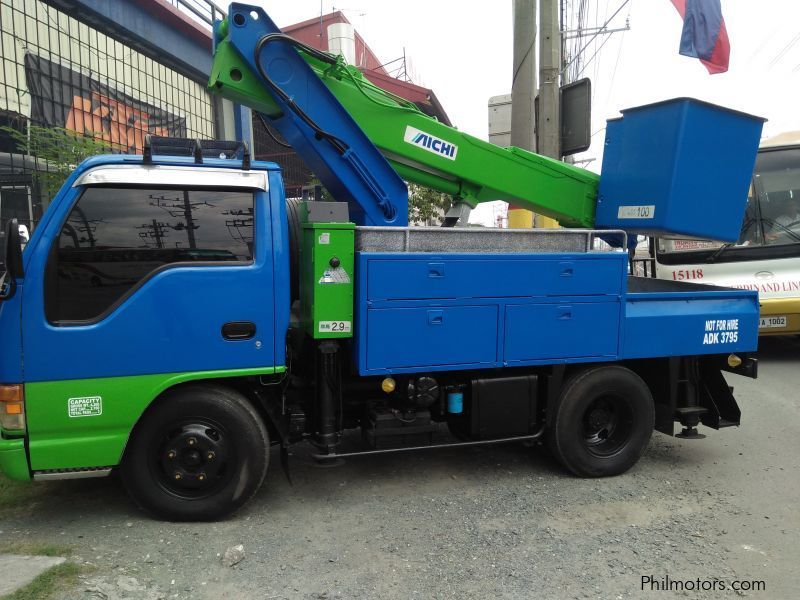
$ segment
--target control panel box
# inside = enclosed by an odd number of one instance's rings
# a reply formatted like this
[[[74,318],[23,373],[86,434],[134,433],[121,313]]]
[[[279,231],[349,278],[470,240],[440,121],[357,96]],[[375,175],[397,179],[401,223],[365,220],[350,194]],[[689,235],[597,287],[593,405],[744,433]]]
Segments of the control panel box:
[[[302,243],[300,249],[300,295],[302,324],[307,333],[315,339],[344,338],[352,337],[353,331],[354,232],[355,226],[351,223],[304,222],[302,226]]]

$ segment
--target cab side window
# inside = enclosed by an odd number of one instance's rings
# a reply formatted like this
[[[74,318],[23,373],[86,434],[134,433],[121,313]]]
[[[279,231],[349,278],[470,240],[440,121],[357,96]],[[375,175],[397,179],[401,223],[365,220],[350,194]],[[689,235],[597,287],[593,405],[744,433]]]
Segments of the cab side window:
[[[48,320],[52,322],[84,322],[98,319],[122,300],[124,296],[159,268],[175,263],[250,263],[253,259],[253,235],[254,195],[248,191],[92,187],[86,189],[68,216],[49,256],[46,276],[45,307]]]

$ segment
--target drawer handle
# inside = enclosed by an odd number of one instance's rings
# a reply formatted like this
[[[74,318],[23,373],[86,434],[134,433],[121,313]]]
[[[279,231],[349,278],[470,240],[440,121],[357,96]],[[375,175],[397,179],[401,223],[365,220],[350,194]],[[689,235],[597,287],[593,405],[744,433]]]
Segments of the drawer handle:
[[[443,311],[439,310],[429,310],[427,314],[428,316],[428,325],[443,325]]]
[[[440,278],[444,277],[445,271],[445,267],[444,263],[428,263],[428,278]]]
[[[560,277],[568,278],[569,277],[573,277],[574,273],[574,263],[570,262],[560,262],[559,265],[559,271]]]
[[[558,320],[572,320],[572,312],[571,307],[558,307]]]

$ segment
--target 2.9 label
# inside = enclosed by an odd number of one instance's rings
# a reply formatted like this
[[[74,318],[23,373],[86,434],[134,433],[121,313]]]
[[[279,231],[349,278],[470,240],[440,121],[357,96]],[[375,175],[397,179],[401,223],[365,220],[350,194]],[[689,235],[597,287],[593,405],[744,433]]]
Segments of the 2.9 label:
[[[351,321],[320,321],[318,327],[318,333],[351,333]]]

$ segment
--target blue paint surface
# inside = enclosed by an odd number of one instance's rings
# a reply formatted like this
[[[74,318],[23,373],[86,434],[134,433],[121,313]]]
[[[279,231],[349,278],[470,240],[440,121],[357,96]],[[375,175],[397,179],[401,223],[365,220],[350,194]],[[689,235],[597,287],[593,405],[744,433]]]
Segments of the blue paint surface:
[[[606,362],[629,359],[730,353],[756,350],[759,306],[755,292],[723,289],[712,290],[676,285],[668,292],[627,293],[627,253],[538,254],[385,254],[357,253],[357,265],[355,362],[361,375],[428,372],[569,363]]]
[[[673,234],[735,243],[739,236],[762,127],[763,119],[689,98],[679,98],[622,111],[623,118],[608,120],[596,215],[596,226],[623,229],[631,233],[658,236]]]
[[[285,339],[289,314],[288,258],[285,201],[277,167],[267,163],[253,163],[252,169],[270,170],[270,192],[257,191],[255,195],[255,250],[253,264],[201,266],[177,264],[155,274],[99,322],[85,325],[53,325],[46,320],[44,309],[44,271],[50,249],[81,190],[71,187],[73,181],[88,169],[98,165],[141,162],[141,157],[109,156],[91,159],[79,166],[53,201],[25,251],[25,286],[14,300],[22,299],[22,330],[25,382],[206,370],[285,366]],[[224,340],[221,334],[221,325],[231,321],[250,321],[256,324],[257,332],[253,339],[240,341]],[[213,167],[241,168],[241,161],[206,160],[205,165]],[[155,159],[155,164],[194,165],[191,159]],[[5,350],[2,371],[13,368]],[[0,320],[13,305],[3,305]],[[9,331],[19,331],[19,326],[9,322]]]

